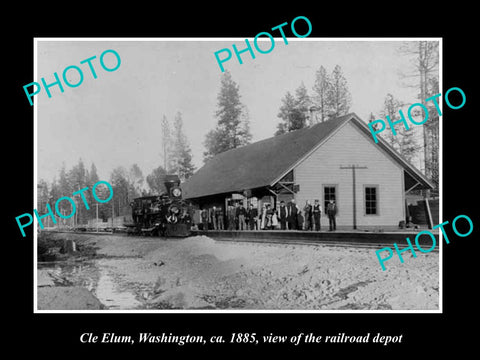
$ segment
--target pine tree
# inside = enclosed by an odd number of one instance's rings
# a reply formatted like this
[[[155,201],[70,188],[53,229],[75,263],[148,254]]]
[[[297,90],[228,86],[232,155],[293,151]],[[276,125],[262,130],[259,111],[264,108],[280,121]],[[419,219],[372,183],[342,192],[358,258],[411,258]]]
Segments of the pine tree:
[[[373,113],[371,111],[368,122],[369,124],[376,120],[376,119]],[[378,123],[376,123],[372,125],[372,127],[374,130],[378,130]]]
[[[48,204],[50,199],[50,193],[48,183],[44,179],[40,179],[37,184],[37,207],[39,214],[46,213],[47,211],[46,204]],[[54,209],[51,210],[55,211]]]
[[[381,116],[387,124],[387,116],[390,118],[391,122],[395,122],[400,119],[399,111],[404,104],[397,100],[393,95],[389,93],[385,96],[383,108],[381,111]],[[400,143],[398,134],[401,130],[402,124],[397,124],[394,128],[398,135],[394,136],[393,131],[388,131],[384,132],[384,138],[395,150],[400,151]]]
[[[63,161],[61,168],[59,172],[59,177],[58,182],[55,183],[55,187],[52,183],[52,188],[51,190],[53,202],[49,204],[52,206],[52,210],[56,213],[56,209],[53,206],[55,205],[57,200],[61,197],[66,196],[72,196],[73,192],[80,189],[74,190],[71,184],[71,180],[68,175],[66,169],[65,163]],[[72,210],[70,203],[66,201],[63,201],[58,204],[58,214],[70,214]]]
[[[336,65],[330,77],[330,86],[328,86],[326,104],[328,110],[328,114],[329,118],[335,118],[347,114],[350,108],[351,104],[351,95],[348,89],[347,81],[340,66]]]
[[[188,140],[183,131],[183,120],[180,112],[177,112],[174,122],[174,126],[172,144],[170,156],[169,173],[177,174],[182,181],[190,177],[193,173],[195,169],[194,165],[192,163],[192,158],[191,149]]]
[[[277,130],[275,135],[280,135],[292,131],[304,128],[307,124],[307,116],[310,103],[310,98],[308,95],[306,87],[302,82],[295,92],[295,97],[288,91],[282,100],[282,104],[279,110],[278,117],[284,121],[277,124]]]
[[[90,168],[90,170],[86,172],[86,184],[89,188],[89,191],[83,192],[91,209],[87,215],[87,219],[96,219],[96,209],[98,205],[99,213],[99,219],[105,219],[109,217],[104,215],[105,209],[106,204],[98,203],[95,199],[92,192],[93,187],[99,180],[99,178],[95,164],[92,161]],[[98,192],[98,188],[97,186],[96,192]]]
[[[242,138],[245,145],[250,143],[252,139],[252,135],[250,131],[250,118],[248,109],[246,106],[242,105],[242,109],[241,120],[242,125],[239,133]]]
[[[55,208],[54,207],[55,203],[59,198],[63,196],[61,189],[61,187],[59,181],[54,177],[51,184],[49,194],[49,200],[48,202],[53,212],[55,212]],[[46,213],[46,207],[45,210],[43,209]]]
[[[426,104],[430,117],[424,125],[426,140],[426,149],[425,153],[428,155],[425,161],[425,167],[431,180],[435,185],[437,190],[439,187],[439,115],[432,101],[431,101]],[[439,93],[439,87],[438,78],[433,76],[427,80],[426,94],[427,98],[435,95]]]
[[[330,86],[331,86],[329,77],[325,68],[322,65],[316,73],[315,82],[313,88],[314,92],[313,99],[317,108],[318,113],[320,117],[320,122],[323,122],[328,119],[329,110],[327,101],[329,96],[327,95],[330,90]]]
[[[122,165],[113,169],[110,178],[110,183],[113,189],[113,198],[109,201],[110,205],[113,209],[113,216],[127,215],[130,211],[130,201],[133,200],[129,198],[129,189],[128,174],[126,170]]]
[[[146,181],[150,189],[150,194],[153,195],[158,195],[166,191],[165,185],[164,184],[167,173],[165,169],[161,166],[160,166],[156,168],[146,177]]]
[[[206,150],[204,153],[204,161],[219,153],[248,144],[251,138],[248,125],[247,128],[242,122],[242,116],[246,110],[240,99],[239,86],[233,80],[229,72],[226,70],[222,77],[220,90],[217,99],[217,110],[215,115],[218,120],[216,128],[207,133],[204,143]]]
[[[295,111],[295,99],[291,93],[288,91],[282,99],[282,104],[280,107],[279,112],[277,116],[284,121],[280,122],[277,126],[277,130],[275,135],[280,135],[291,131],[292,126],[291,124],[297,121],[293,119],[297,115]]]
[[[438,175],[439,138],[438,129],[438,123],[439,119],[436,114],[436,110],[432,102],[426,103],[424,100],[439,93],[439,88],[438,84],[439,78],[439,41],[412,41],[410,42],[404,42],[399,48],[399,53],[410,58],[412,66],[409,68],[407,73],[401,74],[402,79],[406,80],[405,87],[413,87],[418,89],[418,101],[428,107],[429,114],[435,114],[435,116],[431,116],[428,121],[423,124],[423,138],[424,172],[437,186],[439,182]],[[420,115],[423,120],[425,115],[423,109],[420,109]]]
[[[208,161],[211,158],[215,155],[223,152],[229,149],[230,144],[227,132],[223,129],[218,127],[211,130],[206,134],[204,142],[204,146],[207,150],[203,153],[204,157],[204,162]]]
[[[90,170],[88,173],[87,183],[88,183],[90,187],[94,187],[92,186],[99,181],[99,178],[97,173],[97,169],[94,163],[92,162],[90,169]]]
[[[307,89],[302,81],[299,87],[295,90],[296,108],[298,109],[299,113],[303,115],[304,121],[303,127],[312,125],[308,123],[308,118],[309,108],[311,104],[310,96],[308,94]]]
[[[411,162],[416,154],[417,146],[412,129],[407,130],[401,122],[394,127],[396,134],[395,136],[392,131],[387,131],[385,134],[385,140],[408,161]],[[392,123],[401,119],[399,111],[405,104],[397,99],[390,93],[385,96],[383,111],[382,109],[381,114],[387,123],[386,117],[388,116]]]
[[[144,182],[144,179],[143,174],[138,164],[134,163],[129,169],[127,174],[127,178],[129,185],[129,198],[132,199],[141,195]]]
[[[61,168],[59,172],[58,189],[59,193],[63,196],[67,196],[71,195],[74,190],[73,190],[71,184],[70,186],[70,181],[67,175],[65,163],[63,161],[62,164]]]
[[[73,191],[69,195],[88,186],[87,183],[87,172],[81,157],[78,162],[68,173],[68,179]],[[75,221],[73,221],[77,224],[85,224],[87,217],[86,208],[83,203],[83,201],[79,195],[73,198],[76,204]]]
[[[399,152],[408,162],[412,162],[416,154],[417,150],[417,144],[414,137],[414,132],[410,130],[406,130],[403,126],[397,136],[400,136],[399,145]]]
[[[170,125],[168,120],[165,115],[163,115],[162,120],[161,126],[162,130],[162,147],[163,165],[164,169],[166,169],[169,163],[169,157],[171,142],[171,136]]]
[[[90,210],[87,217],[89,219],[96,219],[97,213],[97,206],[98,208],[98,221],[106,221],[111,215],[112,211],[112,207],[110,203],[100,203],[94,198],[93,193],[93,187],[100,179],[98,175],[96,166],[92,161],[90,169],[87,173],[87,185],[90,190],[84,193],[90,206]],[[98,184],[95,191],[96,195],[101,199],[106,199],[109,195],[109,189]]]

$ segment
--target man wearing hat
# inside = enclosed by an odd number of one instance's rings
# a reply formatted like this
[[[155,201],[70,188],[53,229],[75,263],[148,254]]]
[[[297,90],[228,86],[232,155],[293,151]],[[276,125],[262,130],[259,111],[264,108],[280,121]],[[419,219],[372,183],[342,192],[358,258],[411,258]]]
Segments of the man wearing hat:
[[[293,197],[287,205],[287,218],[288,226],[290,230],[296,230],[297,228],[297,221],[298,223],[297,215],[299,211],[299,209],[295,202],[294,198]]]
[[[337,213],[337,206],[336,206],[334,201],[333,200],[329,200],[329,202],[327,206],[327,210],[326,211],[329,218],[329,223],[330,231],[335,231],[336,229],[336,219],[335,217]]]
[[[280,206],[278,212],[279,219],[281,228],[281,230],[286,230],[287,216],[287,209],[285,205],[285,203],[282,199],[282,201],[280,201]]]
[[[315,228],[316,231],[320,231],[321,227],[320,221],[322,209],[318,199],[317,198],[314,202],[313,209],[313,217]]]

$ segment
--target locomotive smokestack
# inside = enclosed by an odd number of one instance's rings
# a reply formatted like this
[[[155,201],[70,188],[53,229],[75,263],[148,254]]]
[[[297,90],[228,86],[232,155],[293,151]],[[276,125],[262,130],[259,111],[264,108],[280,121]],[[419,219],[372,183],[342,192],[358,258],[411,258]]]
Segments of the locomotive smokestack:
[[[179,186],[180,184],[180,180],[178,176],[179,175],[166,175],[165,178],[164,184],[168,194],[170,194],[170,190],[175,186]]]

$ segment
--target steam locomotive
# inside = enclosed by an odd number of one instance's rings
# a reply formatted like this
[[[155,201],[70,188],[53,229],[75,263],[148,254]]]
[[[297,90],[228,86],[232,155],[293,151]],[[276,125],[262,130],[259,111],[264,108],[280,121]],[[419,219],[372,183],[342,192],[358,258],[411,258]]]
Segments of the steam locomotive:
[[[135,198],[131,203],[132,211],[133,224],[128,227],[128,233],[154,236],[177,237],[185,237],[190,235],[190,231],[192,220],[192,208],[186,201],[182,199],[182,191],[180,187],[180,178],[176,175],[167,175],[164,184],[167,191],[159,195]]]

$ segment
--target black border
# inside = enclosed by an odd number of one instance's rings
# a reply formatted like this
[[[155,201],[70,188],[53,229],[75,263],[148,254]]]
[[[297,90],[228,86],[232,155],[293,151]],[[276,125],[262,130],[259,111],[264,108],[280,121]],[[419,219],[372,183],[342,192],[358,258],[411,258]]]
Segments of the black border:
[[[192,351],[196,354],[230,351],[252,353],[259,350],[286,353],[308,350],[319,356],[329,353],[339,354],[345,350],[369,354],[434,354],[450,348],[465,350],[474,346],[474,331],[466,328],[475,311],[476,240],[478,236],[478,226],[475,165],[479,162],[476,157],[474,105],[477,99],[475,56],[475,39],[470,39],[475,23],[465,18],[475,9],[452,7],[445,10],[440,3],[416,4],[398,4],[398,9],[391,9],[385,4],[372,8],[360,3],[354,7],[336,2],[331,9],[320,3],[304,8],[277,4],[275,14],[271,8],[265,12],[244,3],[212,5],[202,3],[197,10],[186,3],[179,9],[164,8],[160,5],[140,5],[127,9],[124,4],[109,4],[104,10],[97,4],[80,8],[29,8],[8,32],[8,74],[11,78],[6,89],[8,115],[5,134],[14,135],[14,140],[4,139],[5,148],[8,209],[6,220],[8,231],[6,257],[13,261],[8,270],[6,315],[14,315],[8,322],[6,344],[18,354],[33,351],[52,353],[70,351],[80,355],[101,352],[111,355],[115,352],[137,356],[145,350],[158,357]],[[26,100],[22,86],[33,81],[33,37],[40,37],[250,37],[300,15],[308,17],[313,25],[312,37],[443,37],[443,90],[456,86],[464,90],[467,97],[467,104],[461,110],[450,110],[444,105],[443,130],[443,219],[451,221],[459,214],[469,215],[476,228],[468,238],[459,238],[449,232],[451,243],[444,246],[443,266],[444,314],[33,314],[33,240],[31,232],[24,238],[20,238],[14,217],[31,209],[33,200],[33,109]],[[231,332],[247,332],[261,334],[295,335],[301,332],[328,335],[344,332],[351,335],[381,332],[386,335],[403,335],[403,343],[384,347],[377,344],[314,344],[295,347],[290,345],[259,345],[171,346],[163,344],[147,345],[109,345],[81,344],[78,337],[84,332],[111,332],[134,335],[139,332],[216,335],[228,337]]]

